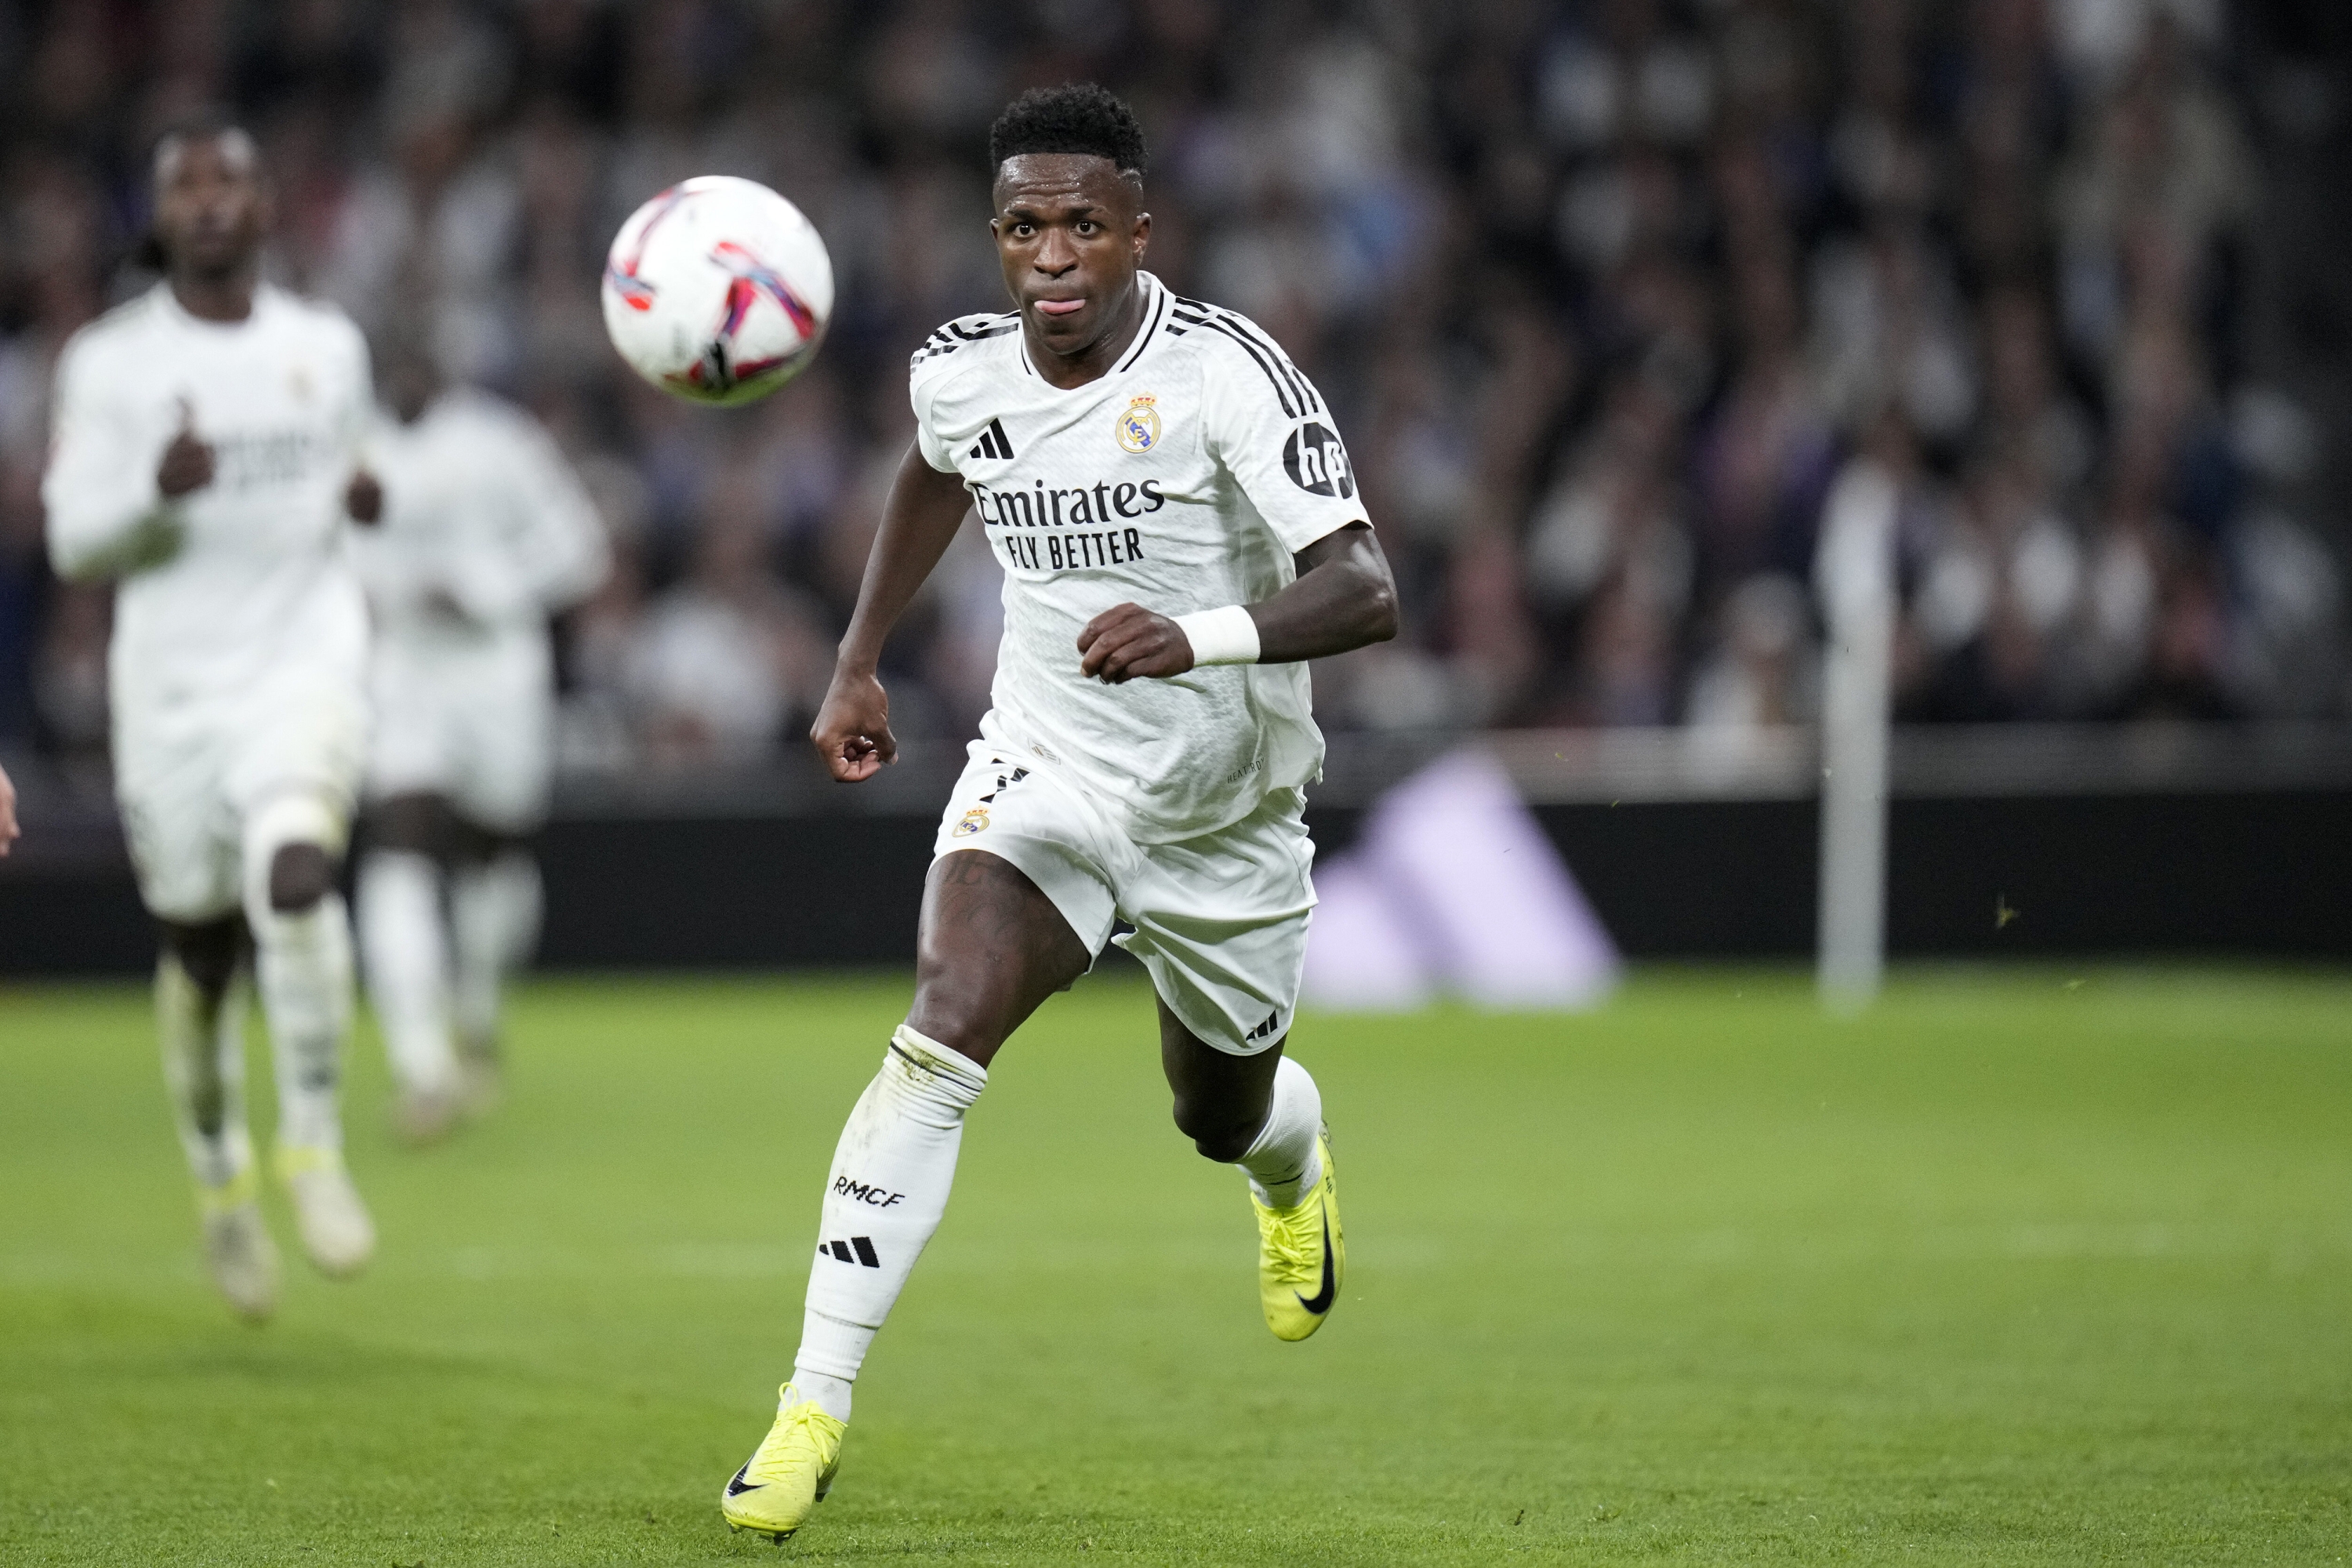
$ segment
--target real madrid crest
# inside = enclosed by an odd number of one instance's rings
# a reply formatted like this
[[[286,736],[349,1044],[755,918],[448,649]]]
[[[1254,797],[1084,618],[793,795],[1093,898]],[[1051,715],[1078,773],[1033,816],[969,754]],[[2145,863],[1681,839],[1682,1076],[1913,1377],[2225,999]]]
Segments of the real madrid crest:
[[[952,830],[951,837],[970,837],[986,829],[989,826],[989,815],[985,807],[974,807],[967,812]]]
[[[1127,452],[1138,454],[1147,452],[1156,445],[1161,434],[1161,422],[1156,409],[1156,396],[1147,394],[1135,396],[1117,420],[1116,436],[1119,446]]]

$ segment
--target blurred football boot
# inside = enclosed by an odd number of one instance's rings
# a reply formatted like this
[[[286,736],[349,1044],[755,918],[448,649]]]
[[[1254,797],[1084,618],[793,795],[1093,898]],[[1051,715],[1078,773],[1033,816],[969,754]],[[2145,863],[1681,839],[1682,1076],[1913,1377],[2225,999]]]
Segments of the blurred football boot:
[[[265,1322],[274,1314],[278,1300],[279,1264],[278,1252],[257,1205],[257,1180],[248,1168],[221,1189],[199,1188],[198,1204],[206,1269],[234,1311],[247,1321]]]
[[[371,1258],[377,1242],[373,1224],[349,1176],[340,1152],[330,1148],[279,1145],[275,1155],[276,1173],[292,1199],[303,1247],[314,1265],[329,1277],[346,1278],[358,1272]]]
[[[421,1147],[441,1141],[452,1131],[465,1112],[464,1090],[456,1087],[401,1089],[394,1104],[393,1118],[395,1131],[407,1144]]]

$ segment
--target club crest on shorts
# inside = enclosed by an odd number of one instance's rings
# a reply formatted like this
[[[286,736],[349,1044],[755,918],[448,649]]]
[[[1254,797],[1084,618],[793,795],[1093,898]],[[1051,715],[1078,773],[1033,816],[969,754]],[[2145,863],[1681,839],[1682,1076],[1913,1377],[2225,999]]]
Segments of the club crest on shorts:
[[[975,807],[966,812],[951,831],[951,837],[971,837],[989,827],[989,815],[986,807]]]
[[[1116,435],[1119,446],[1129,453],[1140,454],[1152,449],[1161,436],[1161,421],[1156,410],[1156,396],[1146,394],[1134,397],[1117,421]]]

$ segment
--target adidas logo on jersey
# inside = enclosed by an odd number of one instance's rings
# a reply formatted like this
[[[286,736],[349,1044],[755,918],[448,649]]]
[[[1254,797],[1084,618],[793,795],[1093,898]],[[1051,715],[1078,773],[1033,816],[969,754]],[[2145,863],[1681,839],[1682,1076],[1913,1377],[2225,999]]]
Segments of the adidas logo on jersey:
[[[1016,456],[998,418],[992,417],[978,441],[969,451],[968,457],[982,459],[1009,460]]]
[[[881,1267],[880,1259],[870,1237],[860,1236],[843,1240],[836,1239],[820,1243],[819,1252],[843,1262],[859,1264],[876,1269]]]
[[[1279,1014],[1278,1010],[1270,1014],[1265,1020],[1247,1033],[1244,1037],[1245,1042],[1255,1041],[1271,1037],[1276,1033],[1279,1026]]]

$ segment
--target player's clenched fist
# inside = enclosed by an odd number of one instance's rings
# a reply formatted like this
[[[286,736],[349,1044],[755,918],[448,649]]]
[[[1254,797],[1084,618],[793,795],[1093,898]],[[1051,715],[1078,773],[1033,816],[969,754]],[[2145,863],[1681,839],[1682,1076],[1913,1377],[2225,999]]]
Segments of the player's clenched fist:
[[[372,526],[381,520],[383,503],[383,493],[381,482],[368,469],[361,468],[353,473],[346,488],[344,500],[346,511],[353,521],[363,526]]]
[[[1137,677],[1163,678],[1184,673],[1194,667],[1194,651],[1184,632],[1172,619],[1128,602],[1105,612],[1089,622],[1077,637],[1084,675],[1115,685]]]
[[[842,782],[862,782],[897,758],[898,747],[888,725],[887,693],[874,673],[837,669],[809,736],[835,778]]]
[[[180,400],[181,424],[171,443],[165,448],[157,471],[158,489],[166,499],[175,499],[210,484],[215,477],[215,455],[212,447],[196,437],[193,426],[193,409],[185,398]]]

